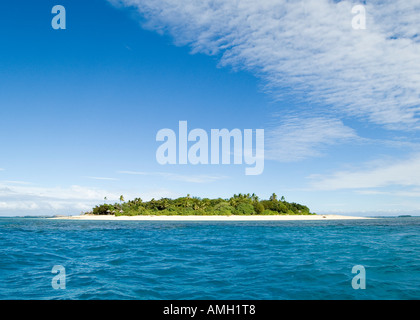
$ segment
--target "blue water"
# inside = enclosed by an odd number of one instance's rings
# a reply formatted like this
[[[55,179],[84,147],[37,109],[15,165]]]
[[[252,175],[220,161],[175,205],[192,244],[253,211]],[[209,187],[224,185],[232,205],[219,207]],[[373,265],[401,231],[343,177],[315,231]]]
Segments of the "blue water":
[[[420,218],[393,218],[374,220],[275,222],[204,222],[74,221],[25,218],[0,218],[0,299],[284,299],[420,299]],[[363,265],[366,271],[366,289],[353,289],[351,282],[355,275],[351,272],[353,265]],[[63,265],[66,275],[66,289],[52,289],[52,278],[57,275],[51,272],[54,265]]]

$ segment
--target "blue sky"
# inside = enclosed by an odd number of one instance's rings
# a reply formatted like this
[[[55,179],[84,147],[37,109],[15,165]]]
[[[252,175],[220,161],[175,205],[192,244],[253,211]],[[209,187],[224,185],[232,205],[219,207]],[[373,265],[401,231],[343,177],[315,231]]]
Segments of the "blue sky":
[[[420,207],[420,156],[419,143],[420,73],[419,6],[413,1],[399,2],[397,13],[391,10],[397,6],[389,1],[373,1],[367,4],[367,30],[353,30],[351,8],[358,2],[342,1],[238,1],[178,1],[96,0],[92,1],[26,1],[0,4],[0,143],[3,152],[0,161],[0,215],[77,214],[108,198],[111,203],[122,194],[128,199],[140,196],[144,199],[182,196],[186,194],[203,197],[229,197],[235,193],[255,193],[266,199],[273,191],[291,201],[307,204],[314,212],[369,215],[417,214]],[[179,120],[187,120],[190,129],[265,129],[265,168],[262,175],[245,176],[245,165],[159,165],[155,158],[157,146],[156,133],[163,128],[177,129]],[[56,3],[66,7],[66,30],[53,30],[51,9]]]

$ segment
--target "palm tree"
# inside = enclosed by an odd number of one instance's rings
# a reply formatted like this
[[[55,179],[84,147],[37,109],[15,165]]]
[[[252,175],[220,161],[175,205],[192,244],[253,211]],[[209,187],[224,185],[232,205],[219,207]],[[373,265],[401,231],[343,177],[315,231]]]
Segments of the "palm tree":
[[[119,199],[120,203],[120,213],[124,212],[123,211],[122,204],[123,201],[124,203],[124,198],[122,194]]]
[[[187,194],[185,201],[185,205],[187,208],[191,206],[191,198],[190,194]]]

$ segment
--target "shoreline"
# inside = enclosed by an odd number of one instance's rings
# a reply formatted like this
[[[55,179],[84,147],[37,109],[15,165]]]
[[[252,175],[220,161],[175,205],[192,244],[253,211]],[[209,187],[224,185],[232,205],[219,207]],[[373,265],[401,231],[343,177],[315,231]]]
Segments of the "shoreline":
[[[207,215],[209,216],[201,215],[190,215],[186,216],[180,215],[166,215],[125,216],[103,215],[90,215],[68,216],[55,216],[48,219],[63,220],[87,220],[110,221],[288,221],[319,220],[337,220],[376,219],[369,217],[347,216],[341,215],[334,215],[328,214],[326,215],[248,215],[250,216],[242,215],[232,215],[228,216],[218,215]]]

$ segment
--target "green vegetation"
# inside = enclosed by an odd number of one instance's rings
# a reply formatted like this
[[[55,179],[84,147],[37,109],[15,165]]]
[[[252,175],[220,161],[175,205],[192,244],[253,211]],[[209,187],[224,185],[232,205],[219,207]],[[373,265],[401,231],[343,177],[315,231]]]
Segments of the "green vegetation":
[[[282,197],[278,201],[276,193],[272,195],[269,200],[261,200],[254,194],[239,194],[227,199],[213,199],[193,197],[188,196],[175,199],[163,198],[159,200],[153,199],[147,202],[143,202],[142,199],[138,198],[124,202],[124,197],[120,196],[120,203],[110,204],[102,204],[97,206],[91,211],[84,214],[125,216],[148,215],[307,215],[311,214],[309,208],[303,205],[295,203],[289,203]]]

